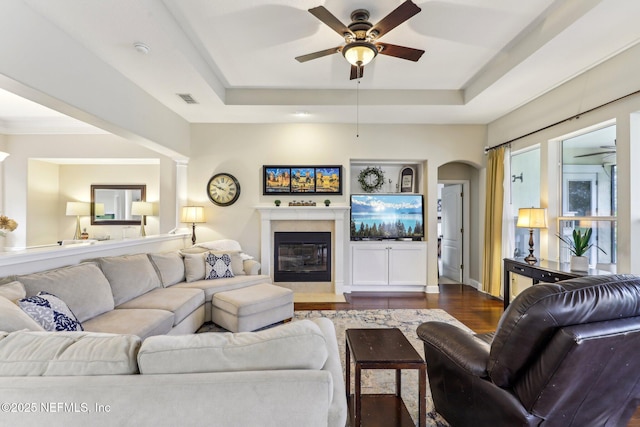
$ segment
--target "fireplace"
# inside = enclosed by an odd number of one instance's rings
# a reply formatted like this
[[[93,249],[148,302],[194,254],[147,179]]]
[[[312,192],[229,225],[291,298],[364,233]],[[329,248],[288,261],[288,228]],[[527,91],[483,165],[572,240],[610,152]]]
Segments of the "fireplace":
[[[331,282],[331,232],[274,232],[274,282]]]

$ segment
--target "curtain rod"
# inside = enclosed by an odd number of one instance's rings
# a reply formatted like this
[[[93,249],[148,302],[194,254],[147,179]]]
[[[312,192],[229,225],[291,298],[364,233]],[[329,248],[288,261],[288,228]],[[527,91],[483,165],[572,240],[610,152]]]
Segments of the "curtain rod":
[[[542,131],[549,129],[565,122],[579,118],[581,116],[606,106],[612,104],[629,97],[640,94],[640,90],[638,90],[633,92],[587,110],[583,112],[559,121],[536,130],[512,139],[494,146],[485,148],[485,154],[490,151],[504,146]]]

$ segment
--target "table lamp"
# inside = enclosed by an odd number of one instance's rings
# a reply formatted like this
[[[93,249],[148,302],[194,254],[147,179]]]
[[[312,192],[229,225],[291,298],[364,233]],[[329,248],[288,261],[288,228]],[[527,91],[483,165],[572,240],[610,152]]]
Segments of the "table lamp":
[[[140,234],[141,238],[146,236],[145,227],[145,217],[149,215],[153,215],[153,203],[149,202],[139,201],[132,202],[131,215],[141,215]]]
[[[76,229],[75,234],[73,239],[77,240],[81,239],[81,235],[80,216],[86,216],[90,215],[90,203],[86,202],[67,202],[66,207],[66,216],[76,216]]]
[[[202,223],[206,222],[204,216],[204,206],[184,206],[182,209],[181,218],[181,222],[186,223],[192,223],[192,243],[194,246],[196,242],[195,227],[195,223]]]
[[[523,259],[530,264],[535,264],[537,261],[536,257],[533,255],[534,251],[533,232],[534,228],[538,229],[547,228],[546,213],[546,208],[530,208],[519,208],[518,215],[517,227],[522,228],[529,228],[529,255]]]

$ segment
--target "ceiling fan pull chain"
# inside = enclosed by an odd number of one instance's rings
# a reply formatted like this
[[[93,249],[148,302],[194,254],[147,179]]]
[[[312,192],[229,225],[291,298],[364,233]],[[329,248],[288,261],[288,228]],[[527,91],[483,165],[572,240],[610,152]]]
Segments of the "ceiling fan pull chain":
[[[356,101],[357,99],[356,106],[356,137],[359,138],[359,90],[360,80],[359,76],[357,80],[356,93]]]

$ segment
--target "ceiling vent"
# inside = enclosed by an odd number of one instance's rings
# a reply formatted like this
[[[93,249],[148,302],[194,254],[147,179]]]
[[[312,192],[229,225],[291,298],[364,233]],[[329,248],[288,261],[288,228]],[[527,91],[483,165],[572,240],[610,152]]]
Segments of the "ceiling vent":
[[[185,103],[190,104],[198,104],[198,102],[189,94],[177,94]]]

